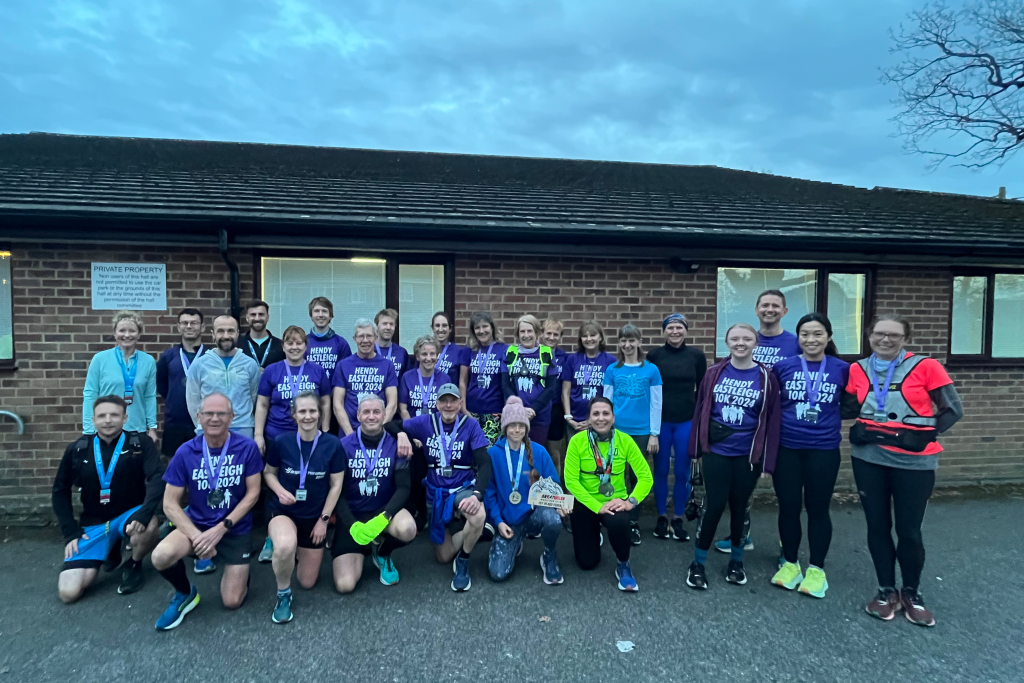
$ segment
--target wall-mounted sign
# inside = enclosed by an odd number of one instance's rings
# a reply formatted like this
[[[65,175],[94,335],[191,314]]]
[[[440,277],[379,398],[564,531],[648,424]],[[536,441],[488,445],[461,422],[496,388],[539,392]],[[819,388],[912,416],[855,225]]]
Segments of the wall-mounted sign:
[[[97,310],[166,310],[166,281],[165,264],[123,263],[94,263],[92,265],[92,309]]]

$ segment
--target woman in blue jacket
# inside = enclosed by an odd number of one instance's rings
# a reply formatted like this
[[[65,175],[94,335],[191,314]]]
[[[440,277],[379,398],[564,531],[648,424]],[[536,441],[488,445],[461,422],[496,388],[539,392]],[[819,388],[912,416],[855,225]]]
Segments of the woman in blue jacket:
[[[560,517],[565,514],[563,510],[544,507],[532,507],[527,503],[530,486],[544,476],[560,483],[560,478],[548,452],[543,446],[531,442],[528,436],[530,425],[525,406],[519,397],[514,396],[509,398],[501,414],[502,437],[488,451],[491,458],[493,475],[486,490],[484,500],[490,522],[497,530],[490,548],[489,567],[491,578],[496,581],[503,581],[510,575],[526,535],[540,534],[543,539],[544,549],[540,559],[544,582],[549,585],[561,584],[564,580],[557,564],[556,548],[558,537],[562,527]]]

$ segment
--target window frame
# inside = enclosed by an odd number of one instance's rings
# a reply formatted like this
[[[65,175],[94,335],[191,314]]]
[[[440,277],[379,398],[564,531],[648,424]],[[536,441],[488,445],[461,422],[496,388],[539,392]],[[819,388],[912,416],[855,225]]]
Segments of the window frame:
[[[320,260],[345,260],[355,258],[377,258],[385,261],[385,307],[399,310],[399,274],[401,265],[439,265],[444,267],[444,309],[454,321],[455,301],[455,255],[445,253],[425,253],[367,252],[333,249],[258,249],[253,251],[253,298],[260,298],[262,290],[262,258],[322,259]],[[396,342],[401,344],[401,321],[396,325],[395,338]]]
[[[994,325],[995,279],[997,275],[1024,275],[1024,269],[1002,268],[997,269],[987,268],[958,268],[951,271],[949,282],[949,315],[947,329],[947,365],[957,366],[1019,367],[1024,365],[1024,355],[1011,357],[992,357],[992,344]],[[952,349],[954,290],[955,277],[986,277],[986,289],[983,314],[982,337],[982,352],[978,354],[953,354]]]
[[[715,295],[716,305],[716,320],[715,339],[717,339],[717,305],[718,299],[717,268],[742,268],[775,270],[784,269],[812,270],[816,272],[815,278],[815,310],[828,316],[828,284],[830,274],[861,274],[865,276],[864,306],[863,317],[864,322],[860,337],[860,347],[856,353],[841,353],[838,357],[845,361],[852,363],[869,355],[869,346],[865,332],[866,327],[875,314],[875,286],[876,266],[871,265],[823,264],[813,264],[788,262],[778,263],[722,261],[715,263],[716,283]],[[716,360],[722,359],[716,353]]]
[[[0,359],[0,371],[12,371],[17,369],[17,359],[16,342],[17,338],[15,320],[14,292],[15,286],[14,251],[11,244],[7,243],[0,243],[0,251],[9,253],[10,264],[11,268],[10,285],[9,289],[10,293],[11,316],[12,356],[8,359]]]

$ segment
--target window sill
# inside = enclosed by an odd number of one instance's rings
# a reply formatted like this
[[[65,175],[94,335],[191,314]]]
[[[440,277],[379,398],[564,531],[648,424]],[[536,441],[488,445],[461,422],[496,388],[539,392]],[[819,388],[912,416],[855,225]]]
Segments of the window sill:
[[[948,368],[977,368],[981,367],[1002,368],[1019,368],[1024,369],[1024,358],[991,358],[980,356],[948,356],[945,365]]]

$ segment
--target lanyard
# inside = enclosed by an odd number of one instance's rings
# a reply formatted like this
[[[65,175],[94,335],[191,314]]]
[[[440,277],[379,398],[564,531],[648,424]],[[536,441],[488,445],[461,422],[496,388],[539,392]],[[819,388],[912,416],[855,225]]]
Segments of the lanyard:
[[[305,488],[305,482],[309,467],[311,462],[321,434],[320,430],[317,430],[316,434],[313,440],[308,461],[303,462],[302,457],[302,440],[299,432],[296,433],[297,442],[299,454],[300,466],[299,481],[298,488],[304,490]]]
[[[437,361],[436,366],[440,366],[440,365],[447,357],[448,350],[451,344],[449,341],[444,347],[441,352],[438,356],[438,360]]]
[[[387,355],[383,354],[380,345],[375,343],[375,347],[377,354],[391,361],[392,357],[394,348],[394,344],[389,345],[387,348],[388,352]]]
[[[597,474],[604,479],[611,475],[614,456],[614,428],[610,436],[607,456],[607,460],[603,461],[600,452],[596,432],[592,429],[588,429],[588,437],[592,452],[594,458],[597,466]]]
[[[805,356],[800,354],[800,359],[805,381],[805,395],[811,408],[817,410],[820,395],[820,391],[824,383],[825,372],[827,360],[827,356],[823,356],[818,369],[818,377],[816,381],[812,381]]]
[[[203,461],[204,467],[208,475],[209,487],[211,491],[219,489],[219,485],[220,475],[224,464],[228,458],[228,450],[231,436],[230,431],[224,445],[221,451],[221,455],[218,460],[218,465],[215,472],[211,463],[212,456],[210,454],[207,441],[204,434],[203,441]]]
[[[522,443],[518,449],[519,459],[518,466],[514,476],[511,458],[511,452],[507,440],[505,441],[505,451],[507,464],[513,492],[517,491],[523,469],[523,463],[525,459],[525,449]]]
[[[581,386],[589,386],[591,377],[597,368],[596,362],[588,360],[582,367],[583,375],[583,381]]]
[[[291,372],[291,366],[285,361],[285,372],[291,395],[291,399],[293,400],[297,397],[301,387],[301,379],[303,375],[305,366],[305,360],[300,367],[298,372],[295,376]]]
[[[902,358],[897,358],[890,362],[888,369],[886,378],[883,386],[878,386],[878,377],[874,367],[875,354],[872,354],[868,364],[876,405],[876,414],[884,414],[886,400],[896,368]]]
[[[119,346],[114,348],[115,355],[121,370],[124,383],[124,397],[130,399],[133,394],[133,387],[136,376],[138,363],[137,362],[138,355],[136,350],[132,355],[126,365],[123,354]]]
[[[420,411],[418,415],[429,409],[429,399],[433,392],[436,374],[436,365],[430,376],[430,380],[428,385],[424,387],[422,372],[417,371],[417,375],[420,391]]]
[[[253,346],[251,338],[247,339],[247,343],[254,359],[256,359],[259,364],[260,368],[264,368],[267,360],[269,357],[272,341],[268,336],[267,348],[262,360],[259,357],[256,350],[258,347]]]
[[[381,439],[376,450],[372,450],[368,449],[362,439],[361,425],[357,430],[357,435],[360,445],[363,450],[364,457],[366,460],[366,477],[373,477],[373,472],[380,458],[383,449],[384,441],[384,435],[381,436]]]
[[[187,355],[184,351],[183,347],[179,347],[179,354],[181,363],[186,373],[188,372],[191,363],[188,359]],[[200,346],[194,354],[192,358],[197,358],[201,356],[204,350],[204,346],[201,344]]]
[[[109,466],[105,472],[102,461],[100,439],[98,435],[94,437],[93,447],[95,464],[100,485],[101,493],[101,497],[109,497],[113,473],[124,446],[125,440],[125,434],[123,430],[113,452]]]
[[[477,367],[476,374],[480,375],[485,374],[486,363],[490,358],[494,344],[493,340],[487,348],[486,353],[482,348],[479,349],[475,359]]]
[[[457,420],[453,427],[449,440],[444,432],[442,419],[438,416],[435,423],[437,436],[442,456],[442,466],[446,468],[451,467],[451,463],[453,458],[454,446],[460,426],[465,423],[465,417],[461,422]],[[436,418],[432,414],[432,421]]]

